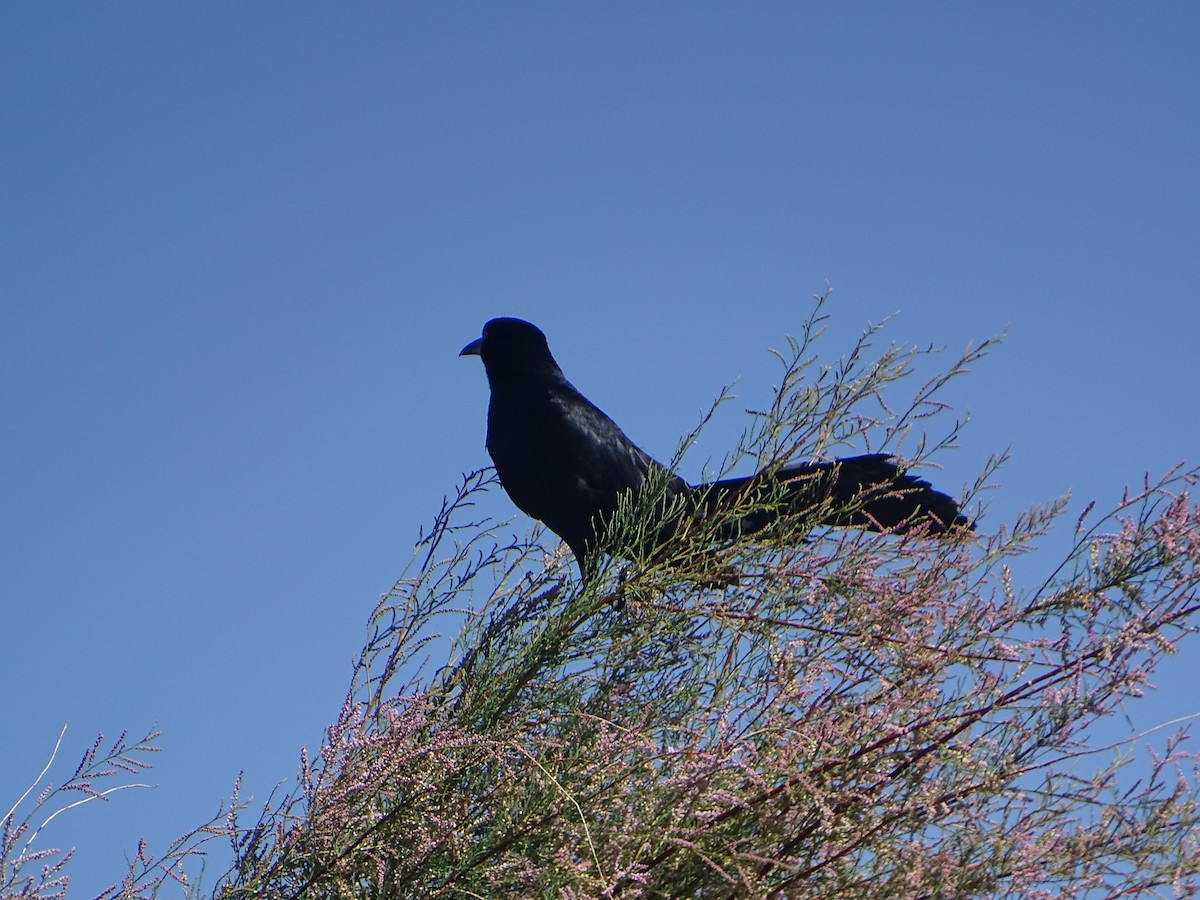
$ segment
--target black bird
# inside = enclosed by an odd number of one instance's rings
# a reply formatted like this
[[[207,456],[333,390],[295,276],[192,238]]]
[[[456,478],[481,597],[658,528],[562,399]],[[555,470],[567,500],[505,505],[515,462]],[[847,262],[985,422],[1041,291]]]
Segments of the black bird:
[[[933,489],[928,482],[900,471],[890,455],[873,454],[832,461],[793,464],[746,478],[733,478],[692,487],[637,447],[606,414],[589,401],[568,381],[551,354],[544,334],[531,323],[515,318],[495,318],[485,324],[482,336],[462,349],[459,356],[480,355],[491,390],[486,445],[502,485],[518,508],[547,526],[567,543],[586,576],[595,560],[590,558],[622,495],[640,491],[649,481],[662,489],[661,509],[671,511],[645,550],[652,551],[677,532],[687,517],[697,520],[724,510],[730,517],[713,537],[730,539],[760,531],[784,514],[823,513],[819,524],[899,533],[921,525],[930,534],[943,534],[957,527],[970,527],[952,498]]]

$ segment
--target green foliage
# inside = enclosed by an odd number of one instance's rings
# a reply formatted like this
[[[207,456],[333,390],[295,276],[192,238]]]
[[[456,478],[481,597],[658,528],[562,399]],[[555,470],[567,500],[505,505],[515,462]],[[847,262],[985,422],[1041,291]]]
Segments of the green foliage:
[[[469,518],[477,493],[495,486],[484,472],[468,476],[420,543],[412,572],[381,600],[347,702],[318,759],[305,760],[300,790],[242,835],[238,864],[221,887],[221,896],[346,897],[1114,896],[1163,888],[1191,894],[1197,875],[1197,782],[1178,735],[1167,740],[1140,781],[1121,778],[1128,757],[1088,746],[1088,727],[1142,689],[1154,664],[1191,625],[1197,605],[1198,515],[1178,489],[1196,477],[1174,472],[1077,536],[1071,556],[1035,591],[1016,590],[1006,563],[1036,544],[1062,510],[1061,503],[984,534],[939,541],[813,528],[822,511],[746,542],[712,543],[721,522],[704,520],[649,559],[621,560],[655,533],[662,508],[653,492],[624,504],[610,533],[610,560],[581,584],[562,552]],[[798,340],[791,342],[776,403],[756,415],[729,468],[748,458],[763,467],[861,442],[876,450],[909,446],[914,465],[952,445],[959,422],[930,444],[912,429],[937,423],[938,391],[979,357],[987,345],[967,353],[895,412],[882,396],[904,382],[924,353],[892,347],[868,362],[872,329],[846,358],[819,368],[812,348],[824,321],[820,301]],[[437,638],[434,628],[466,618],[452,642]],[[1002,460],[995,459],[974,486],[976,495]]]
[[[1164,735],[1151,752],[1134,754],[1136,735],[1103,748],[1093,745],[1094,724],[1143,691],[1155,665],[1193,625],[1200,598],[1200,514],[1187,498],[1194,471],[1168,473],[1086,528],[1081,517],[1071,552],[1040,586],[1022,590],[1013,583],[1011,560],[1036,546],[1064,509],[1061,502],[985,531],[938,540],[816,527],[821,508],[745,541],[718,541],[720,519],[698,520],[647,559],[629,559],[628,548],[645,546],[664,511],[653,494],[624,503],[609,536],[611,556],[582,582],[564,551],[476,516],[476,501],[496,484],[486,471],[469,474],[420,539],[409,571],[379,602],[341,714],[316,755],[303,754],[299,782],[245,826],[237,800],[227,828],[237,859],[215,890],[220,898],[261,897],[1093,897],[1196,893],[1200,866],[1196,756],[1184,752],[1185,734]],[[987,349],[972,349],[898,405],[895,396],[931,352],[890,347],[871,359],[872,328],[845,358],[820,366],[814,348],[825,321],[820,298],[799,339],[789,343],[776,402],[756,415],[725,471],[741,463],[763,468],[849,446],[902,453],[914,467],[952,447],[960,422],[945,423],[938,392]],[[966,499],[977,498],[1003,459],[991,459]]]

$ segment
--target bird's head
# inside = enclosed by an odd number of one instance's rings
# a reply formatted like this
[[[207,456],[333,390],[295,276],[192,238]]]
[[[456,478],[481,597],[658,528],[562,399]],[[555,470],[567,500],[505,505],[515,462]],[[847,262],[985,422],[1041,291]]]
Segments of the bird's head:
[[[549,370],[560,371],[550,352],[546,338],[542,331],[529,322],[515,318],[495,318],[485,323],[481,337],[471,342],[460,351],[460,356],[475,355],[481,357],[490,381],[494,384],[499,379],[524,374],[543,373]]]

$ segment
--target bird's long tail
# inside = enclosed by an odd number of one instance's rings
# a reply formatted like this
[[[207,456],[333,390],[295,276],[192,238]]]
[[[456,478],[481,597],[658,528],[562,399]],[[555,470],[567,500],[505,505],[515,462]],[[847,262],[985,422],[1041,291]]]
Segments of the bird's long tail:
[[[921,478],[902,471],[888,454],[869,454],[827,462],[804,463],[744,478],[726,479],[697,487],[693,495],[698,498],[697,511],[704,515],[744,507],[744,511],[733,517],[728,528],[729,536],[754,534],[784,516],[812,516],[817,524],[865,529],[870,531],[902,533],[921,527],[930,535],[945,534],[956,528],[975,528],[960,511],[959,503]]]

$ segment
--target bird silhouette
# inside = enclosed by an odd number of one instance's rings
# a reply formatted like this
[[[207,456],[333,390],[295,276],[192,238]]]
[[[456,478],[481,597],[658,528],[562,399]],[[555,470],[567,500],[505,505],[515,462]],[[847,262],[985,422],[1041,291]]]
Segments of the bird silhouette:
[[[916,476],[903,472],[891,455],[870,454],[827,461],[790,464],[747,476],[692,486],[657,462],[630,440],[617,424],[569,383],[551,353],[545,335],[535,325],[517,318],[497,318],[486,322],[481,336],[461,349],[460,356],[478,355],[482,360],[490,388],[486,445],[503,488],[519,509],[543,523],[569,546],[586,576],[594,564],[603,537],[624,497],[631,501],[653,486],[660,521],[641,536],[641,553],[650,553],[668,544],[684,527],[717,515],[719,525],[708,534],[711,540],[734,539],[760,532],[782,517],[821,514],[815,524],[900,533],[919,528],[929,535],[941,535],[960,528],[971,528],[955,500]]]

